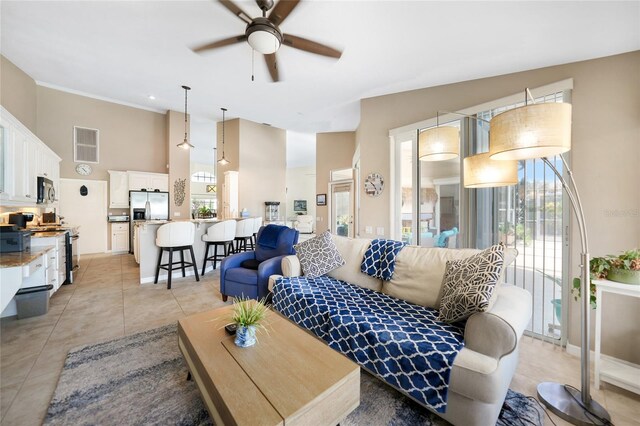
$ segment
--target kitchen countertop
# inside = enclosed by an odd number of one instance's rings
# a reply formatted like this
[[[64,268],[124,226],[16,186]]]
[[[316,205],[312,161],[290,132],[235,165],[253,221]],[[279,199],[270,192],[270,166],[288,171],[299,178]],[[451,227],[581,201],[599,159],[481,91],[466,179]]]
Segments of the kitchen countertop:
[[[32,248],[30,252],[23,252],[1,253],[0,256],[0,268],[4,268],[19,267],[26,265],[50,251],[55,249],[55,246],[40,246],[42,247]]]

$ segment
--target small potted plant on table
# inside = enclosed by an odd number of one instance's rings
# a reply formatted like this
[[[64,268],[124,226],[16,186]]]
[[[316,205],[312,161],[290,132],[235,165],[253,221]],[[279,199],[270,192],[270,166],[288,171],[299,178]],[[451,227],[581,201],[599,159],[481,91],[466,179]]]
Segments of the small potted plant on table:
[[[233,342],[240,347],[246,347],[253,346],[256,342],[256,332],[261,329],[265,328],[262,322],[266,317],[268,309],[265,299],[259,301],[241,298],[237,298],[234,302],[233,314],[231,320],[237,325],[235,341]]]

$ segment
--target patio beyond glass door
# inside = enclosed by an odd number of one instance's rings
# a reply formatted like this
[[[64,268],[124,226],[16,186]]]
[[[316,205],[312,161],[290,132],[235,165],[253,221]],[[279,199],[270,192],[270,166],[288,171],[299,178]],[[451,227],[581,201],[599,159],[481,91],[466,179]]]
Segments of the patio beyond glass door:
[[[349,181],[335,182],[330,183],[330,202],[331,220],[330,231],[334,234],[347,237],[354,237],[354,185],[352,180]]]

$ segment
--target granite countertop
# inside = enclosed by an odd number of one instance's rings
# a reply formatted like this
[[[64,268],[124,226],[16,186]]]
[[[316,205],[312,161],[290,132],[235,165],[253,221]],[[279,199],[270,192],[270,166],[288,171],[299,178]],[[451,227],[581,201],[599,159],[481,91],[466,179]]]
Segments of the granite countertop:
[[[0,268],[20,267],[26,265],[50,251],[55,249],[55,246],[40,246],[42,247],[33,248],[28,252],[23,252],[1,253],[0,256]]]

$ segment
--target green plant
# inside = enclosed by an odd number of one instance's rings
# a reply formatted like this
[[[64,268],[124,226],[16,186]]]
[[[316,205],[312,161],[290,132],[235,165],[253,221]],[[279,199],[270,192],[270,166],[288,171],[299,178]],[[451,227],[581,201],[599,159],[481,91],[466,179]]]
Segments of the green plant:
[[[618,256],[610,255],[603,257],[595,257],[590,260],[590,303],[593,309],[596,307],[596,287],[592,280],[597,279],[606,279],[611,269],[611,268],[640,271],[640,249],[633,249],[624,252]],[[581,282],[580,278],[573,278],[572,292],[576,301],[581,295]]]
[[[625,270],[631,270],[640,271],[640,249],[633,249],[624,252],[617,257],[610,256],[609,262],[612,267]]]
[[[529,244],[531,240],[531,233],[529,229],[525,228],[524,224],[520,223],[518,223],[515,228],[515,231],[516,239],[521,240],[522,240],[525,245]]]
[[[241,297],[234,300],[233,311],[231,321],[240,326],[254,326],[259,329],[264,329],[262,322],[265,318],[269,309],[266,303],[266,299],[257,300],[246,299]]]
[[[198,208],[198,214],[203,217],[212,215],[211,214],[211,209],[204,205]]]

